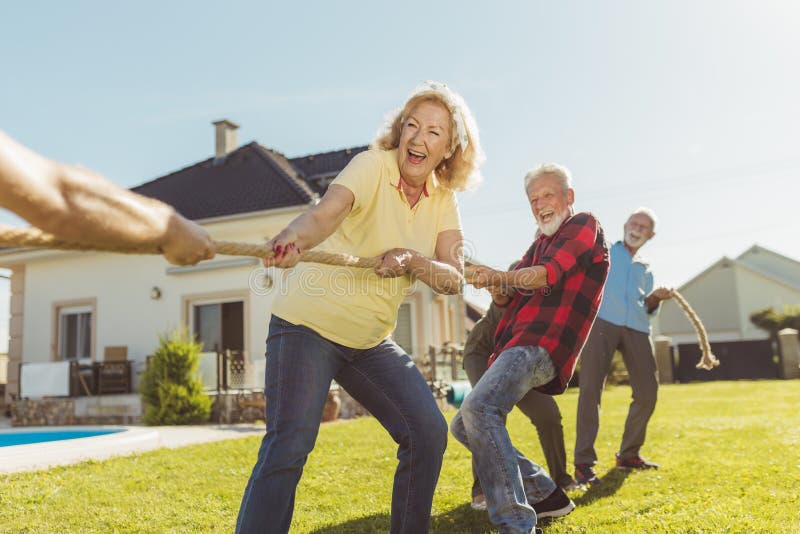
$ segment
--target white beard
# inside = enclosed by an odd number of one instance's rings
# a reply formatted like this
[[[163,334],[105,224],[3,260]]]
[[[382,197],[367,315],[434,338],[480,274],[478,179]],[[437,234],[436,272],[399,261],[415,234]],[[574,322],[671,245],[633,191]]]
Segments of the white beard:
[[[638,239],[634,237],[630,231],[625,233],[625,237],[624,239],[626,244],[632,248],[636,248],[637,249],[644,245],[647,240],[646,236],[639,235]]]
[[[563,223],[570,215],[569,209],[566,209],[562,212],[554,215],[550,222],[546,223],[541,222],[537,220],[537,224],[542,233],[549,237],[553,235],[560,227]]]

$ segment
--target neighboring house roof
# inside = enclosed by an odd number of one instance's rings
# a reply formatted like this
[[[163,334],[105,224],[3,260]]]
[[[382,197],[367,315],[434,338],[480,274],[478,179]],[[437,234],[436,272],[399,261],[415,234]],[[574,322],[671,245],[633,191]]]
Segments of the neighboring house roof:
[[[770,272],[762,267],[749,264],[736,259],[737,260],[731,260],[734,264],[753,273],[768,279],[776,283],[798,291],[800,291],[800,285],[777,274]]]
[[[325,191],[330,182],[349,162],[355,155],[368,149],[367,145],[292,158],[288,161],[304,175],[306,181],[309,185],[317,194],[322,195]]]
[[[800,262],[755,245],[735,258],[722,257],[678,288],[692,302],[697,313],[705,323],[708,332],[716,341],[755,339],[762,334],[748,320],[749,314],[755,309],[789,301],[800,292]],[[657,319],[657,329],[659,333],[672,336],[689,336],[692,330],[689,321],[685,320],[677,305],[667,301]],[[719,276],[724,270],[728,270],[731,276]]]
[[[794,259],[758,245],[754,245],[738,256],[737,261],[744,263],[761,272],[771,273],[777,279],[783,280],[794,286],[800,286],[800,262]]]
[[[756,265],[743,259],[749,253],[755,250],[767,252],[783,259],[797,264],[798,272],[800,274],[800,262],[764,248],[757,245],[755,245],[741,255],[734,259],[724,256],[680,286],[678,291],[682,291],[694,284],[706,274],[719,267],[736,266],[768,279],[778,284],[800,292],[800,284],[768,269],[761,265]]]
[[[366,147],[347,149],[315,155],[310,155],[290,160],[281,153],[251,141],[221,158],[210,158],[133,188],[134,192],[160,200],[171,205],[185,217],[197,220],[313,203],[324,189],[315,184],[304,168],[336,175],[354,155]]]
[[[755,244],[738,256],[737,259],[742,259],[747,257],[754,253],[759,253],[763,252],[773,256],[781,260],[789,262],[795,266],[800,270],[800,261],[790,257],[786,256],[775,251],[764,247],[757,244]]]

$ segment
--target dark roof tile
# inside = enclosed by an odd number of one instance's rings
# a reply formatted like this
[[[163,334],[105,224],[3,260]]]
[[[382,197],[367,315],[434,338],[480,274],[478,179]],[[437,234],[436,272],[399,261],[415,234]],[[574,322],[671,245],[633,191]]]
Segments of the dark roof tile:
[[[330,182],[352,159],[356,155],[368,149],[367,145],[349,148],[317,154],[313,154],[289,159],[290,163],[302,172],[307,182],[317,194],[322,195],[325,191]]]
[[[133,188],[135,192],[170,204],[186,217],[192,219],[203,219],[298,205],[309,204],[325,191],[331,178],[339,173],[355,155],[368,147],[364,146],[289,159],[279,152],[252,142],[233,151],[225,157],[218,160],[210,158]]]

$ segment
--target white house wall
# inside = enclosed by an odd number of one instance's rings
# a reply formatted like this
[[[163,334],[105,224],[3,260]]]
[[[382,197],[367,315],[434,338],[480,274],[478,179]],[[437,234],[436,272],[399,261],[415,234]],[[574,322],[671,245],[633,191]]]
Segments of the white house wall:
[[[24,303],[25,318],[22,341],[22,360],[26,362],[52,361],[55,357],[54,303],[94,299],[96,305],[94,354],[96,360],[101,360],[106,346],[128,346],[128,358],[136,362],[135,370],[140,371],[146,358],[157,346],[159,335],[181,325],[182,319],[188,319],[186,300],[206,295],[246,292],[245,349],[256,366],[255,386],[263,379],[263,357],[269,317],[276,290],[264,291],[258,287],[263,270],[259,263],[215,269],[208,268],[237,258],[220,256],[195,268],[175,268],[159,256],[144,256],[97,253],[58,253],[43,257],[33,255],[26,260]],[[425,284],[417,283],[418,292],[408,298],[414,303],[415,351],[426,355],[428,346],[442,344],[445,329],[455,338],[456,329],[463,327],[448,309],[458,309],[459,296],[437,297]],[[212,223],[205,226],[215,239],[259,243],[283,228],[301,210],[291,210],[267,217]],[[151,289],[160,288],[160,299],[151,300]]]
[[[712,339],[719,339],[719,333],[726,340],[731,340],[730,334],[741,330],[741,314],[739,313],[736,276],[736,268],[731,263],[728,267],[718,265],[681,289],[681,293],[700,317]],[[694,331],[684,312],[672,300],[663,303],[659,313],[657,333],[676,338],[680,336],[690,339],[694,336]]]
[[[711,341],[727,341],[764,339],[768,336],[766,332],[753,326],[749,319],[751,312],[771,306],[780,309],[785,305],[795,305],[800,303],[800,291],[791,289],[745,267],[737,265],[732,262],[722,262],[681,289],[681,292],[697,313],[706,328]],[[696,337],[683,311],[673,302],[667,302],[662,305],[655,332],[671,337],[675,343],[690,342]],[[764,252],[756,255],[770,260]]]
[[[773,281],[759,274],[751,272],[744,268],[739,268],[737,274],[737,290],[740,297],[740,319],[743,325],[742,332],[743,339],[765,339],[769,336],[767,332],[754,326],[750,320],[750,316],[754,311],[772,306],[780,311],[785,305],[800,305],[800,292]]]

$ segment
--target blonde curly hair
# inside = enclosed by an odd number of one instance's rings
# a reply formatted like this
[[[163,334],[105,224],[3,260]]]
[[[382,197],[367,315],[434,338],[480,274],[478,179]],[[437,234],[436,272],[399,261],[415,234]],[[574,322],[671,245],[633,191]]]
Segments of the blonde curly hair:
[[[424,86],[416,90],[406,102],[402,109],[389,114],[383,127],[378,133],[369,148],[387,150],[398,148],[404,120],[417,105],[424,102],[438,102],[449,111],[451,119],[451,139],[449,150],[452,154],[449,158],[445,158],[435,169],[436,178],[447,188],[456,191],[462,191],[475,188],[482,179],[479,168],[486,159],[480,144],[479,134],[476,122],[470,110],[461,96],[449,89],[446,85],[427,81]],[[464,128],[465,140],[460,139],[458,126],[455,117],[459,113]],[[462,147],[466,141],[466,150]]]

